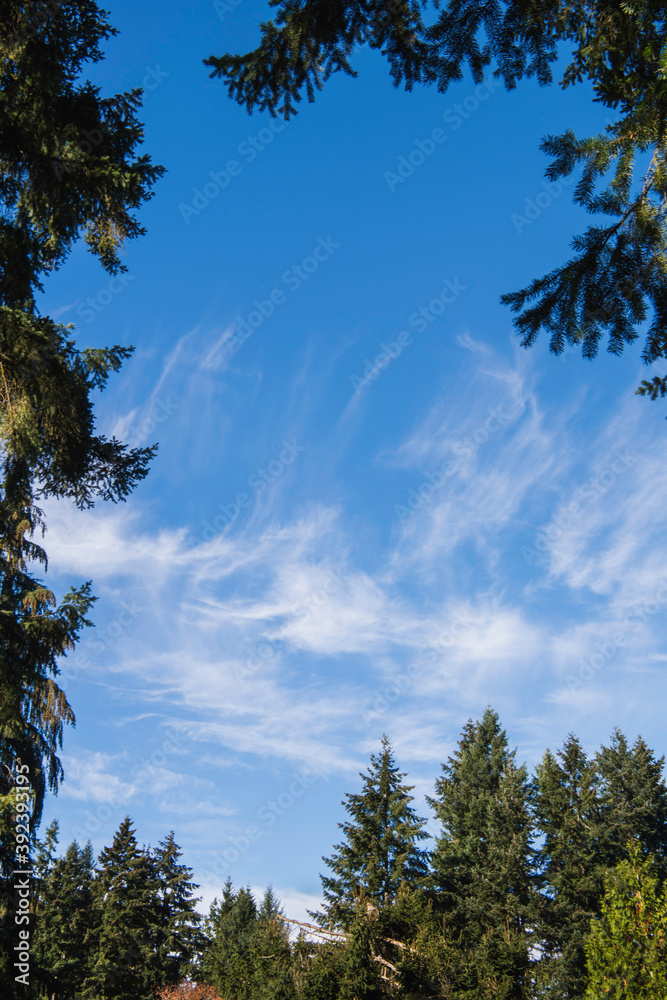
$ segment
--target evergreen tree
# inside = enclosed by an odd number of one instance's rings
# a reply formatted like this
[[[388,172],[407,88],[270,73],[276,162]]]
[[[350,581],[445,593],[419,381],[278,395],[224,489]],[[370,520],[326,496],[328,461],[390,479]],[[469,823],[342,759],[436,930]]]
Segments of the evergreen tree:
[[[92,893],[94,860],[91,842],[81,849],[75,841],[68,848],[64,856],[55,860],[40,880],[39,898],[31,956],[42,971],[42,979],[47,997],[57,1000],[75,1000],[79,995],[83,983],[90,971],[90,957],[94,939],[95,919]]]
[[[456,950],[452,945],[448,928],[441,914],[437,912],[432,900],[428,900],[422,887],[411,888],[404,884],[392,906],[392,913],[386,923],[391,926],[393,934],[391,939],[381,939],[383,957],[389,958],[395,970],[384,969],[384,975],[392,993],[398,990],[404,1000],[421,1000],[426,996],[431,997],[450,996],[453,980],[452,971],[456,964]]]
[[[383,996],[380,964],[377,960],[377,932],[362,900],[357,903],[357,911],[348,931],[348,940],[345,948],[342,966],[342,973],[338,995],[339,1000],[379,1000]]]
[[[581,177],[574,190],[574,202],[604,219],[573,240],[574,258],[502,300],[520,314],[514,322],[525,346],[531,346],[542,329],[550,335],[551,350],[559,355],[568,343],[581,346],[584,357],[595,358],[604,332],[608,333],[608,350],[619,355],[652,313],[642,357],[648,364],[667,356],[667,225],[663,206],[667,193],[667,9],[657,0],[613,4],[548,2],[543,0],[481,4],[473,0],[271,0],[277,16],[261,25],[261,45],[244,55],[211,56],[205,63],[226,83],[230,96],[246,107],[291,117],[305,92],[310,101],[330,76],[339,71],[356,76],[351,60],[356,46],[366,43],[386,56],[395,85],[435,84],[442,93],[468,69],[479,84],[488,68],[510,91],[524,78],[536,77],[541,86],[553,83],[552,65],[565,50],[572,52],[560,82],[563,88],[587,80],[596,100],[619,115],[601,134],[580,140],[570,131],[543,139],[542,149],[553,158],[546,175],[552,181],[581,169]],[[667,394],[667,376],[644,380],[638,391],[654,398]],[[636,161],[651,163],[643,177],[635,178]],[[597,186],[605,176],[611,177],[606,187]]]
[[[396,897],[402,883],[415,886],[423,881],[427,874],[426,854],[417,845],[428,836],[424,831],[425,821],[417,816],[412,806],[412,787],[402,783],[405,775],[398,770],[388,737],[382,736],[380,753],[371,755],[371,765],[366,774],[360,774],[364,788],[361,793],[347,794],[343,804],[351,819],[338,825],[345,835],[345,842],[335,846],[333,857],[323,859],[332,872],[332,876],[321,876],[325,903],[323,912],[311,914],[320,925],[349,929],[355,921],[360,898],[370,912],[381,915]]]
[[[154,949],[159,929],[150,859],[138,846],[130,818],[126,817],[121,824],[111,846],[102,850],[92,892],[98,921],[95,944],[90,956],[91,968],[83,986],[82,995],[88,1000],[153,1000],[156,989],[163,984],[159,980],[159,958]]]
[[[589,761],[576,737],[571,734],[556,756],[547,751],[538,767],[533,787],[534,813],[537,833],[541,835],[542,843],[537,855],[542,895],[537,934],[542,955],[537,971],[544,997],[556,1000],[568,1000],[583,996],[586,980],[585,943],[593,917],[598,913],[604,870],[599,841],[600,823],[596,761]]]
[[[43,278],[60,266],[80,236],[109,274],[126,270],[119,257],[123,243],[143,233],[133,213],[148,197],[162,169],[136,153],[144,133],[136,117],[141,91],[103,97],[99,89],[80,77],[86,64],[102,59],[101,44],[115,33],[102,10],[91,0],[49,4],[0,0],[0,235],[0,667],[0,763],[12,768],[18,759],[29,766],[35,795],[33,825],[38,823],[46,788],[56,791],[62,772],[57,755],[64,726],[73,722],[73,713],[57,682],[57,659],[74,647],[92,602],[89,584],[72,590],[60,603],[31,573],[30,562],[46,566],[46,553],[32,538],[45,527],[39,501],[47,497],[71,498],[79,508],[90,506],[98,499],[121,501],[145,475],[155,448],[132,449],[95,433],[92,396],[131,353],[131,347],[77,349],[69,328],[40,314],[36,300]]]
[[[224,886],[221,901],[214,900],[204,926],[210,941],[204,955],[203,967],[206,980],[212,983],[222,997],[232,997],[236,1000],[252,1000],[254,985],[254,939],[258,914],[255,901],[249,889],[235,891],[229,878]]]
[[[644,856],[639,844],[630,842],[628,846],[629,859],[621,861],[605,878],[606,887],[600,918],[593,920],[586,946],[586,953],[590,977],[585,995],[586,1000],[662,1000],[667,994],[667,890],[658,891],[658,879],[650,858]]]
[[[531,828],[525,767],[518,768],[496,713],[487,708],[480,723],[467,722],[455,753],[442,768],[443,773],[436,783],[436,797],[430,801],[443,827],[432,856],[434,902],[446,923],[458,959],[452,997],[471,998],[493,997],[505,1000],[522,1000],[529,995],[529,933],[536,914],[531,866]]]
[[[287,925],[283,919],[284,913],[270,886],[268,887],[258,911],[255,932],[253,938],[254,962],[254,985],[253,994],[254,1000],[293,1000],[295,994],[292,965],[292,953]]]
[[[149,881],[152,889],[152,905],[156,911],[155,930],[156,936],[152,946],[157,960],[157,972],[161,986],[175,985],[192,969],[203,944],[203,937],[199,929],[201,918],[196,909],[196,904],[199,900],[194,896],[197,886],[192,882],[192,870],[179,862],[182,852],[174,840],[174,835],[171,831],[157,849],[148,855],[150,871]]]
[[[313,1000],[338,1000],[339,990],[345,971],[345,945],[340,941],[311,941],[301,934],[293,946],[293,978],[296,996],[300,998],[313,998]]]
[[[622,732],[615,729],[608,747],[603,746],[596,757],[599,786],[599,800],[602,850],[606,867],[612,868],[625,857],[625,846],[630,839],[637,839],[644,850],[652,855],[659,878],[663,882],[667,877],[667,789],[663,775],[665,758],[656,759],[653,752],[639,736],[631,748]]]
[[[544,837],[538,856],[543,892],[538,933],[543,954],[538,971],[545,997],[561,1000],[583,997],[586,989],[586,944],[592,920],[599,920],[606,877],[625,857],[627,839],[636,839],[644,851],[655,854],[657,875],[664,880],[667,820],[667,792],[662,774],[664,758],[658,760],[640,737],[631,748],[623,734],[615,729],[609,746],[605,746],[589,761],[575,736],[570,735],[556,758],[548,750],[537,772],[534,787],[534,811],[537,830]]]

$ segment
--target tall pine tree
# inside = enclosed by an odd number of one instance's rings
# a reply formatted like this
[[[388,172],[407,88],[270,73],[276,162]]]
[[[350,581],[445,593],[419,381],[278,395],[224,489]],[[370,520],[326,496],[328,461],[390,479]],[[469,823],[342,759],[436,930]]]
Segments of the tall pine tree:
[[[543,840],[538,856],[542,890],[538,936],[543,954],[538,970],[543,995],[554,1000],[575,1000],[584,996],[587,979],[585,948],[592,920],[599,919],[606,878],[626,856],[626,841],[636,839],[644,851],[654,855],[657,874],[664,880],[667,845],[667,791],[662,774],[664,764],[639,737],[631,748],[624,734],[615,729],[609,746],[605,746],[589,761],[576,737],[571,734],[556,757],[548,750],[537,770],[533,791],[536,828]]]
[[[53,1000],[74,1000],[79,996],[81,988],[90,971],[90,959],[95,939],[95,915],[93,905],[93,885],[94,857],[90,841],[83,849],[75,842],[70,844],[64,856],[55,860],[41,878],[32,954],[40,971],[46,995]]]
[[[82,995],[88,1000],[152,1000],[156,989],[161,985],[158,974],[159,957],[154,948],[158,935],[158,921],[154,903],[154,883],[151,877],[151,863],[145,852],[138,847],[131,819],[127,816],[121,824],[110,847],[105,848],[100,855],[94,886],[94,901],[97,914],[96,940],[91,952],[91,969],[82,989]]]
[[[604,869],[599,844],[600,819],[597,786],[598,780],[595,762],[588,759],[577,738],[570,734],[561,750],[555,755],[547,751],[537,769],[533,787],[533,797],[536,832],[542,837],[537,859],[542,894],[537,931],[542,958],[537,971],[543,995],[551,1000],[570,1000],[583,995],[586,980],[585,943],[592,919],[598,911]]]
[[[205,942],[199,927],[201,919],[195,905],[199,901],[195,896],[197,887],[192,880],[193,871],[178,861],[183,854],[174,839],[174,835],[171,831],[154,851],[148,853],[149,871],[149,883],[151,887],[151,907],[155,915],[151,922],[155,935],[152,945],[156,958],[157,974],[161,986],[175,985],[191,971]]]
[[[453,757],[442,767],[442,774],[436,783],[436,795],[430,802],[443,827],[432,856],[432,887],[435,906],[443,916],[456,954],[456,970],[452,987],[453,998],[493,998],[501,1000],[525,1000],[530,991],[529,935],[535,917],[532,872],[531,828],[525,767],[518,767],[496,713],[487,708],[480,722],[468,721]]]
[[[252,1000],[252,939],[257,917],[257,907],[251,892],[245,888],[235,891],[229,878],[223,888],[221,901],[214,900],[205,923],[205,930],[210,941],[204,953],[203,968],[206,980],[211,982],[222,996],[233,996],[241,1000]]]
[[[357,905],[361,899],[371,914],[382,915],[396,898],[401,884],[417,885],[423,882],[427,874],[426,853],[417,845],[428,836],[424,830],[425,820],[417,816],[412,806],[411,786],[404,784],[405,775],[398,770],[389,739],[383,735],[379,754],[371,754],[371,764],[366,774],[360,774],[363,786],[361,793],[348,793],[343,803],[350,819],[338,825],[345,835],[345,842],[335,846],[332,857],[323,859],[333,874],[321,877],[325,903],[323,912],[312,913],[318,924],[348,930],[357,917]]]
[[[132,353],[129,347],[79,349],[69,328],[41,314],[36,300],[44,278],[58,268],[80,237],[110,275],[127,270],[120,257],[125,242],[144,232],[133,214],[148,197],[162,169],[136,153],[144,134],[136,115],[142,97],[139,90],[107,97],[82,77],[86,65],[103,59],[102,45],[115,32],[94,0],[74,0],[66,3],[0,0],[0,335],[0,764],[12,770],[18,759],[29,766],[34,795],[33,825],[38,824],[46,788],[56,791],[62,771],[57,754],[64,726],[73,722],[73,713],[57,681],[57,660],[75,645],[92,602],[89,584],[73,589],[61,602],[33,576],[32,563],[46,568],[46,553],[33,539],[45,526],[40,503],[45,497],[69,498],[79,507],[92,506],[96,499],[121,501],[145,475],[155,448],[131,449],[96,432],[92,396]]]
[[[603,746],[596,756],[601,832],[601,847],[606,867],[611,869],[625,857],[625,848],[628,840],[637,839],[644,850],[652,855],[660,879],[664,881],[667,876],[667,788],[663,775],[665,757],[657,758],[640,736],[631,748],[623,733],[617,729],[613,732],[609,746]]]

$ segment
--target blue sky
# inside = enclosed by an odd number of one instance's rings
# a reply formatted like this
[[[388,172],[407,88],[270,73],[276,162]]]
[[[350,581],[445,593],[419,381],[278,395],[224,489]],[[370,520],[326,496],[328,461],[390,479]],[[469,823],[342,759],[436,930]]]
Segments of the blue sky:
[[[148,235],[127,246],[125,281],[113,282],[81,248],[46,284],[41,308],[75,326],[80,345],[134,344],[134,357],[97,400],[98,427],[136,445],[161,442],[151,473],[127,503],[80,513],[63,503],[48,507],[49,585],[58,593],[88,578],[94,581],[96,625],[63,663],[62,681],[78,718],[62,749],[67,779],[45,814],[60,821],[62,843],[90,837],[96,850],[109,843],[124,814],[133,816],[140,842],[154,844],[172,828],[208,904],[227,877],[260,889],[271,881],[291,917],[318,902],[322,858],[338,840],[344,793],[359,790],[359,774],[386,731],[425,817],[425,798],[466,721],[492,704],[529,767],[573,730],[592,753],[617,725],[664,752],[666,549],[665,407],[633,394],[644,373],[640,343],[620,357],[585,362],[574,352],[550,357],[545,342],[523,351],[499,297],[562,262],[588,218],[571,204],[571,187],[545,186],[540,137],[570,128],[589,135],[608,120],[585,86],[563,91],[526,82],[514,93],[464,80],[443,96],[434,90],[396,91],[380,56],[362,49],[354,56],[359,79],[336,78],[286,126],[235,106],[201,63],[205,56],[253,48],[267,8],[261,4],[110,3],[110,20],[121,32],[89,75],[109,93],[144,85],[145,151],[169,170],[140,214]]]

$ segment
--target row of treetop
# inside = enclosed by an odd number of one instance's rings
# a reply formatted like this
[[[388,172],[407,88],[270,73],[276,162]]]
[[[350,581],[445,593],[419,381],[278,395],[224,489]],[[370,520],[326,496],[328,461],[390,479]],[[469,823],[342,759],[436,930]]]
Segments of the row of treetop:
[[[428,802],[440,827],[428,850],[429,835],[386,736],[355,793],[346,795],[340,841],[325,860],[327,873],[321,875],[323,903],[307,923],[287,919],[270,887],[259,906],[249,888],[235,888],[229,878],[205,919],[197,911],[197,888],[171,833],[157,848],[139,848],[129,817],[96,861],[91,846],[73,843],[57,857],[57,823],[34,848],[29,984],[15,982],[17,931],[5,923],[3,950],[5,995],[50,1000],[153,1000],[159,990],[164,1000],[267,1000],[446,997],[455,1000],[553,1000],[619,998],[662,1000],[667,996],[667,895],[667,794],[663,764],[640,737],[631,745],[620,730],[591,758],[572,734],[557,753],[547,750],[531,778],[519,764],[495,712],[488,708],[480,721],[466,723],[456,749],[443,766]]]

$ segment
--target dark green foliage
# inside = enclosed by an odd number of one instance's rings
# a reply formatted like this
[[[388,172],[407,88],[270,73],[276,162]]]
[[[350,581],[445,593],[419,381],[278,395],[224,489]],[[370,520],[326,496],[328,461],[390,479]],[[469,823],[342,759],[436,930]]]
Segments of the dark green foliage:
[[[454,756],[443,767],[443,773],[436,783],[436,797],[430,801],[443,827],[432,856],[432,888],[435,907],[444,917],[458,957],[453,997],[467,998],[491,996],[505,1000],[523,1000],[529,992],[529,968],[528,933],[535,909],[531,870],[531,832],[525,767],[518,768],[496,714],[488,708],[480,722],[467,724]]]
[[[105,12],[92,0],[49,4],[46,13],[42,2],[0,2],[0,71],[1,75],[0,128],[4,139],[0,156],[0,262],[0,303],[11,308],[30,310],[41,276],[58,267],[80,235],[108,272],[124,270],[118,252],[124,241],[143,233],[132,212],[150,196],[150,187],[163,171],[144,156],[134,156],[144,132],[135,115],[141,99],[141,90],[104,98],[97,87],[80,78],[84,64],[102,60],[101,44],[116,32],[107,21]],[[34,16],[42,13],[41,24]]]
[[[295,995],[292,973],[292,956],[287,927],[283,919],[283,911],[270,886],[266,891],[257,915],[257,923],[254,941],[255,956],[254,969],[254,997],[258,1000],[292,1000]]]
[[[549,65],[556,57],[554,11],[536,3],[480,5],[472,2],[422,3],[411,0],[371,0],[363,3],[345,0],[326,3],[322,0],[270,0],[270,6],[278,8],[277,18],[261,24],[262,38],[259,48],[242,56],[228,55],[206,59],[213,76],[223,77],[233,98],[248,108],[280,113],[289,119],[305,91],[310,101],[332,74],[339,71],[356,76],[349,59],[355,47],[365,43],[381,51],[388,61],[394,84],[411,90],[415,83],[435,84],[441,92],[463,75],[462,64],[468,62],[476,81],[481,81],[485,68],[495,59],[506,85],[512,88],[521,77],[536,75],[544,83],[552,81]],[[423,14],[429,9],[439,19],[431,25]],[[480,47],[480,33],[486,34],[485,44]]]
[[[46,497],[68,497],[79,507],[91,506],[96,499],[121,501],[145,475],[155,448],[132,449],[95,433],[92,395],[131,353],[131,347],[77,349],[69,328],[40,314],[35,298],[44,277],[61,265],[75,242],[81,237],[109,273],[125,270],[119,255],[125,241],[144,232],[133,215],[163,170],[135,153],[144,136],[136,116],[140,91],[108,97],[80,77],[86,64],[102,59],[101,44],[114,33],[103,11],[91,0],[47,3],[1,1],[0,9],[0,398],[0,763],[10,768],[19,759],[30,766],[34,798],[33,824],[38,823],[46,788],[56,791],[62,772],[57,756],[64,725],[75,721],[72,711],[56,682],[58,658],[74,647],[93,600],[88,584],[73,590],[60,603],[29,571],[31,561],[46,567],[46,552],[31,539],[45,527],[38,501]]]
[[[377,930],[362,901],[357,907],[357,913],[348,930],[348,940],[345,948],[340,985],[338,994],[339,1000],[378,1000],[382,996],[380,964],[376,959],[376,950]]]
[[[609,747],[603,746],[597,755],[596,762],[599,784],[600,838],[605,868],[614,868],[626,855],[625,848],[628,840],[638,840],[643,850],[653,855],[656,872],[662,883],[667,877],[667,787],[663,778],[664,758],[656,759],[654,753],[639,736],[631,748],[624,735],[618,729],[613,732]]]
[[[271,888],[258,906],[249,888],[235,889],[229,879],[200,931],[192,878],[171,833],[154,849],[139,849],[130,820],[124,819],[111,847],[104,849],[94,872],[91,848],[71,844],[63,857],[56,857],[57,823],[49,827],[44,841],[30,844],[35,874],[31,918],[33,997],[37,1000],[152,1000],[157,990],[174,987],[174,996],[217,995],[223,1000],[374,1000],[386,995],[415,1000],[598,1000],[608,997],[664,1000],[666,918],[664,889],[666,793],[662,764],[639,737],[631,747],[620,730],[590,759],[572,735],[558,754],[547,751],[529,786],[494,712],[488,708],[480,722],[467,722],[455,752],[443,767],[432,805],[442,825],[429,868],[419,844],[424,832],[386,737],[363,778],[363,792],[346,797],[345,843],[336,848],[334,877],[325,882],[325,908],[292,944],[287,920]],[[0,928],[0,981],[9,1000],[18,997],[5,955],[12,949],[12,929],[7,924]]]
[[[138,847],[131,821],[128,816],[121,824],[111,846],[103,850],[99,858],[97,874],[94,885],[94,904],[98,919],[95,944],[91,959],[91,971],[84,983],[82,994],[88,1000],[148,1000],[160,984],[157,978],[157,959],[152,946],[156,936],[157,922],[152,901],[151,868],[149,857]]]
[[[237,1000],[289,1000],[295,996],[292,973],[292,958],[287,927],[282,918],[282,911],[271,889],[267,890],[259,910],[249,889],[234,890],[229,879],[224,886],[221,902],[215,900],[205,924],[209,942],[204,954],[203,965],[204,978],[213,984],[223,998],[232,997]]]
[[[623,734],[616,729],[608,746],[603,746],[592,761],[586,757],[577,738],[570,736],[556,757],[548,751],[537,771],[534,787],[534,812],[537,831],[544,838],[537,858],[543,892],[538,931],[543,957],[538,971],[544,997],[560,1000],[583,997],[587,985],[586,944],[592,921],[600,918],[605,879],[626,856],[626,841],[636,838],[644,851],[655,855],[657,875],[665,879],[667,793],[662,775],[664,757],[658,760],[640,737],[631,748]]]
[[[334,847],[335,855],[324,860],[334,875],[321,877],[325,904],[323,913],[312,914],[320,925],[348,930],[356,919],[358,901],[363,898],[365,906],[381,914],[396,897],[402,882],[415,886],[423,881],[427,873],[426,854],[416,845],[428,836],[424,831],[424,820],[418,817],[412,807],[411,786],[403,784],[404,775],[398,771],[388,737],[382,737],[381,753],[371,755],[371,765],[366,775],[361,774],[363,789],[361,793],[347,794],[344,806],[351,820],[338,824],[346,839],[344,843]]]
[[[543,892],[538,925],[542,959],[537,970],[544,997],[562,1000],[582,996],[586,981],[585,944],[591,921],[598,911],[603,873],[600,846],[598,840],[599,824],[598,783],[595,762],[588,760],[578,740],[571,734],[556,757],[548,750],[537,770],[533,788],[535,823],[543,839],[536,858]]]
[[[345,968],[345,949],[343,943],[317,941],[313,942],[300,935],[294,945],[292,964],[296,996],[316,1000],[336,1000]]]
[[[154,851],[148,853],[150,874],[149,881],[153,894],[152,902],[155,912],[155,938],[152,944],[160,986],[175,985],[191,969],[205,941],[199,929],[201,919],[195,908],[198,900],[194,895],[198,887],[192,882],[192,870],[179,862],[182,852],[174,840],[174,835],[171,831]]]
[[[443,92],[468,69],[477,83],[490,68],[510,91],[524,78],[535,77],[542,86],[553,83],[552,64],[565,49],[572,53],[561,80],[563,88],[587,80],[596,100],[619,115],[600,135],[579,140],[572,131],[543,139],[542,149],[554,159],[546,174],[551,180],[580,172],[573,200],[601,220],[573,240],[574,255],[566,264],[502,299],[519,315],[514,322],[525,346],[531,346],[542,329],[549,333],[551,350],[559,355],[568,343],[581,345],[584,357],[595,358],[603,333],[608,335],[607,349],[617,355],[638,336],[637,327],[651,319],[642,358],[649,364],[667,356],[667,238],[664,207],[667,190],[667,9],[655,0],[607,5],[589,2],[549,3],[544,0],[511,0],[482,4],[469,0],[370,0],[364,3],[345,0],[269,0],[277,18],[262,24],[260,46],[245,55],[211,56],[205,63],[225,81],[231,97],[251,111],[255,108],[290,118],[305,91],[309,101],[335,71],[355,75],[351,60],[355,46],[366,43],[386,56],[395,85],[431,84]],[[637,391],[655,398],[667,394],[667,376],[645,380]],[[651,160],[646,174],[635,178],[637,158]]]
[[[384,973],[393,989],[398,988],[402,997],[411,1000],[426,997],[449,996],[454,980],[456,956],[445,921],[428,898],[422,886],[413,887],[403,884],[388,913],[382,913],[377,927],[378,951],[382,957],[389,959],[396,969],[395,973],[385,968]]]
[[[72,842],[63,857],[55,859],[40,879],[39,900],[36,910],[32,957],[41,973],[44,991],[48,997],[56,996],[58,1000],[75,1000],[90,971],[91,956],[94,950],[96,917],[93,907],[93,872],[94,860],[91,843],[82,848]]]
[[[57,824],[50,826],[44,843],[38,843],[32,898],[32,925],[31,980],[36,986],[35,998],[47,1000],[154,1000],[156,990],[183,981],[203,944],[191,870],[179,863],[181,852],[171,833],[153,850],[138,847],[130,819],[124,819],[110,848],[104,848],[95,871],[91,844],[83,848],[72,842],[63,857],[56,858]]]
[[[210,981],[223,996],[230,994],[242,1000],[250,998],[252,977],[251,941],[257,914],[256,904],[249,889],[234,890],[229,878],[223,889],[222,899],[214,901],[205,923],[205,930],[210,940],[204,955],[203,970],[206,981]]]
[[[659,882],[649,856],[645,857],[637,842],[628,842],[628,859],[620,862],[605,878],[605,891],[600,918],[592,922],[586,948],[589,977],[585,1000],[660,1000],[667,995],[667,892],[658,890]]]

